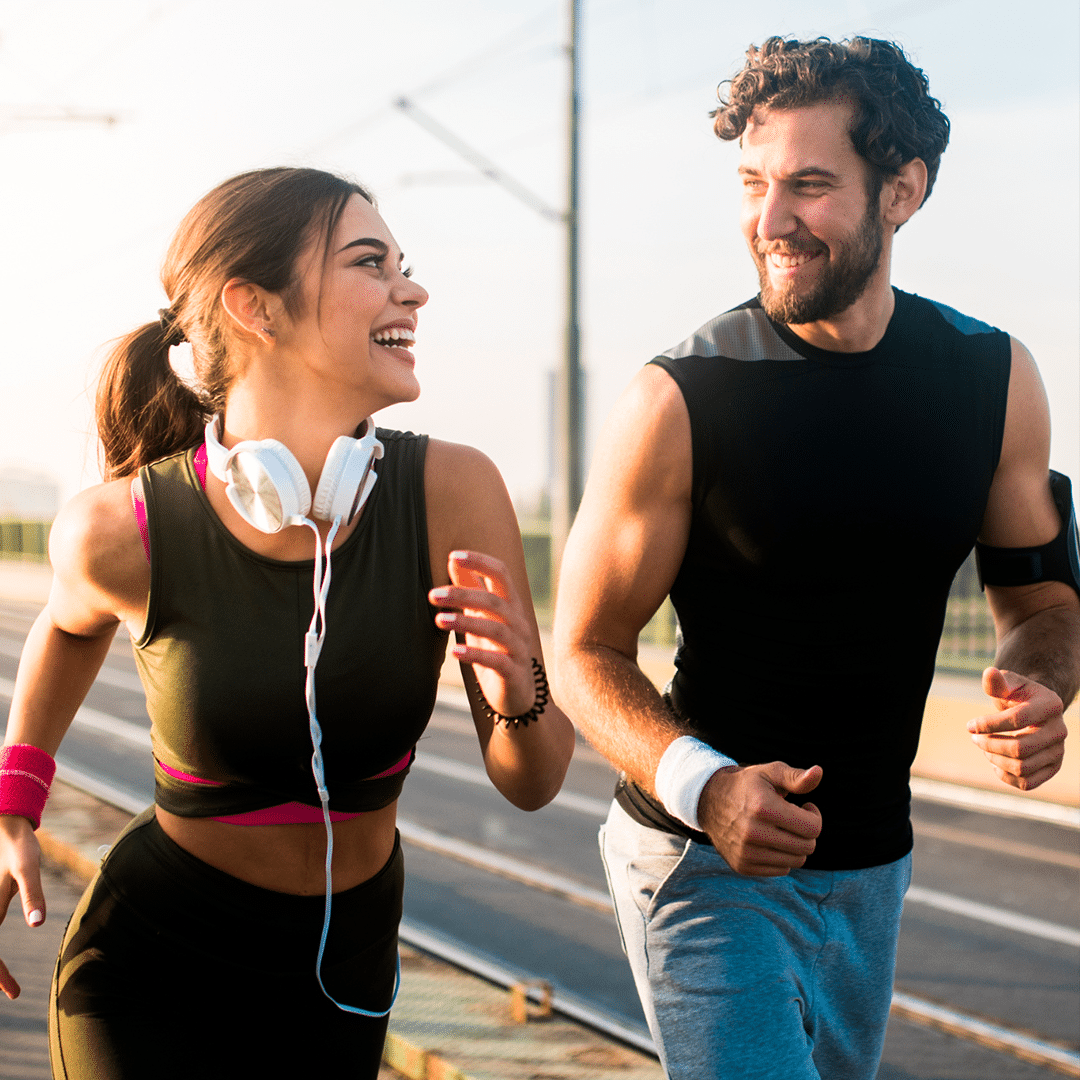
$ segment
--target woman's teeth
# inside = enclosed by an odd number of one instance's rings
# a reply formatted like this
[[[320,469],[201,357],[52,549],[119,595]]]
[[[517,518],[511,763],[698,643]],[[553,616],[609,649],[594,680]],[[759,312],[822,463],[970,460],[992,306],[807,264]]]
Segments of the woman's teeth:
[[[377,332],[371,336],[377,344],[389,346],[400,345],[410,345],[415,343],[413,332],[405,328],[392,328]]]

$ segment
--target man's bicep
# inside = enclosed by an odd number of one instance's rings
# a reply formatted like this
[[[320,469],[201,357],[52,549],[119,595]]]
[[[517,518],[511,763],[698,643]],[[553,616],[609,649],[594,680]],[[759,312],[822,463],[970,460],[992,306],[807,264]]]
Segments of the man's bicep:
[[[559,608],[569,638],[582,645],[604,645],[632,658],[636,654],[637,636],[667,596],[681,561],[670,541],[679,530],[672,516],[665,523],[648,515],[626,515],[605,525],[599,520],[576,531],[567,546],[560,583]]]
[[[666,597],[682,562],[689,530],[692,461],[689,419],[683,397],[668,373],[651,365],[639,372],[614,409],[601,436],[586,490],[565,552],[560,576],[559,605],[560,637],[579,646],[603,645],[633,657],[639,633]]]
[[[1049,408],[1036,365],[1025,347],[1014,339],[1006,422],[1001,457],[993,481],[979,538],[981,562],[987,579],[986,592],[1000,638],[1038,613],[1054,608],[1075,613],[1080,605],[1075,589],[1057,580],[1036,580],[1006,585],[996,584],[994,564],[988,562],[993,549],[1037,549],[1058,538],[1065,523],[1060,515],[1051,491],[1048,465],[1050,442]]]
[[[1012,358],[1007,410],[1001,455],[991,488],[979,538],[981,543],[995,547],[1031,547],[1050,542],[1060,530],[1061,524],[1049,487],[1050,424],[1048,403],[1037,368],[1030,354],[1023,345],[1014,340],[1012,344]]]

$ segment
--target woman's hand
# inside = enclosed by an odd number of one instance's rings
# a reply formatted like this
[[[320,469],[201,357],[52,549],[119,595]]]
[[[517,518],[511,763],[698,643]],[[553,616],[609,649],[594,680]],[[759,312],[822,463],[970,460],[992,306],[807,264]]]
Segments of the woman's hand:
[[[456,632],[458,640],[451,651],[461,663],[471,665],[482,693],[491,709],[503,716],[521,716],[533,707],[536,692],[533,669],[532,622],[503,562],[494,557],[471,551],[452,551],[448,559],[449,585],[432,589],[428,596],[432,604],[444,609],[435,616],[436,625],[443,630]]]
[[[44,922],[46,909],[40,874],[40,850],[30,821],[23,817],[12,815],[0,815],[0,923],[2,923],[15,896],[21,893],[23,913],[28,925],[34,927]],[[16,999],[21,991],[20,985],[10,972],[4,962],[0,959],[0,989],[10,999]]]
[[[432,580],[440,584],[429,593],[430,602],[442,610],[435,616],[436,626],[458,635],[452,655],[459,660],[486,771],[497,791],[521,810],[534,810],[547,804],[559,791],[575,746],[574,727],[550,698],[535,722],[515,724],[493,723],[490,710],[504,717],[521,717],[540,705],[532,660],[543,663],[541,639],[535,619],[519,529],[512,503],[496,467],[485,455],[469,447],[430,440],[425,462],[425,492]]]

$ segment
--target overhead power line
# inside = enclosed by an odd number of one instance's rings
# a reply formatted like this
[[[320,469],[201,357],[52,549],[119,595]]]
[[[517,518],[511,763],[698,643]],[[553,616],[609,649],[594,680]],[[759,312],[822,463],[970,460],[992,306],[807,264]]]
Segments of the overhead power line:
[[[479,151],[471,146],[419,107],[408,97],[399,97],[393,105],[471,164],[482,174],[505,189],[545,218],[561,224],[566,221],[566,214],[552,207],[543,199],[503,170]]]
[[[514,29],[466,58],[457,61],[421,86],[407,92],[403,97],[410,98],[429,95],[465,77],[472,76],[494,57],[503,57],[511,47],[531,37],[541,25],[550,22],[553,10],[549,6]],[[385,117],[393,104],[378,107],[358,119],[302,148],[301,153],[307,155],[318,153],[342,139],[358,134]]]
[[[462,78],[475,75],[482,66],[494,58],[504,58],[511,48],[522,42],[526,41],[541,27],[550,26],[553,20],[553,6],[548,6],[534,16],[503,36],[490,43],[477,52],[451,66],[422,86],[414,89],[411,93],[414,97],[426,96]]]
[[[85,112],[74,108],[41,106],[10,106],[0,105],[0,134],[18,127],[60,124],[96,124],[112,126],[119,122],[119,116],[114,113]]]

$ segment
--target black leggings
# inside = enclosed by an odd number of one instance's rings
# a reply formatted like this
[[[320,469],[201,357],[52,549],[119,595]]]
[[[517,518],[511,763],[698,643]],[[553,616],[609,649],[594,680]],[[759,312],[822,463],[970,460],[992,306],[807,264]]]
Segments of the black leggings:
[[[324,897],[300,897],[258,888],[210,867],[175,844],[160,828],[151,808],[135,819],[114,844],[69,922],[54,975],[49,1027],[52,1070],[55,1080],[202,1080],[312,1076],[374,1080],[378,1072],[388,1019],[356,1016],[338,1009],[319,989],[314,970],[323,917]],[[341,1002],[373,1011],[389,1007],[395,978],[398,925],[402,910],[403,862],[399,840],[389,861],[373,879],[333,897],[333,913],[322,973],[327,989]]]

